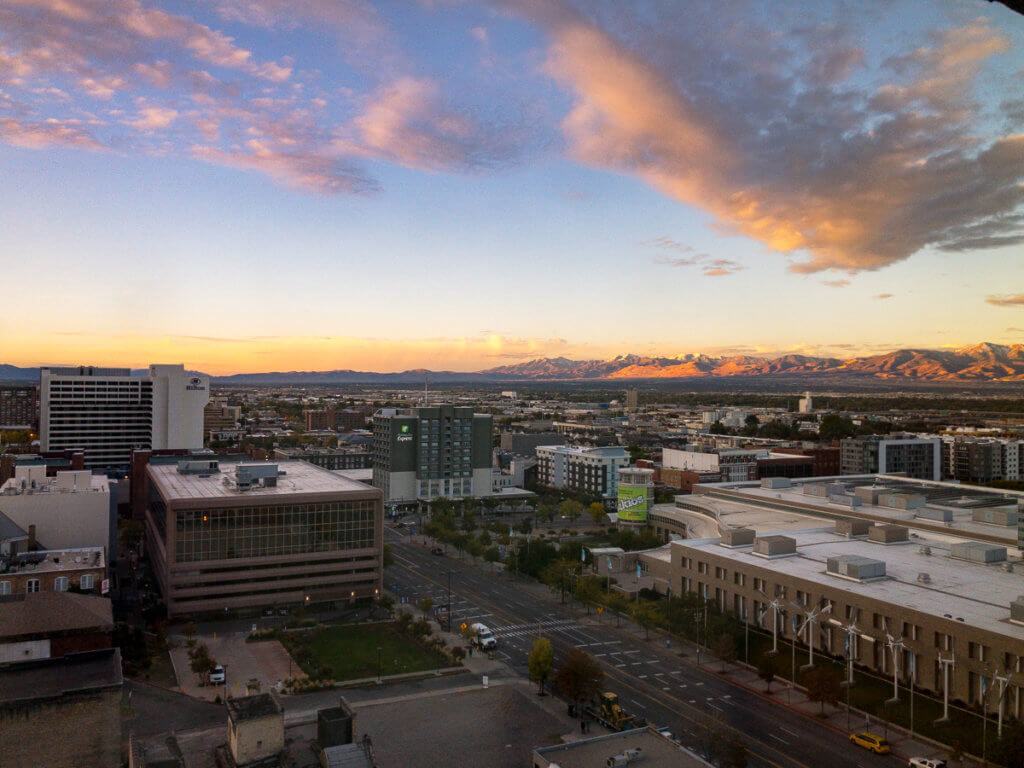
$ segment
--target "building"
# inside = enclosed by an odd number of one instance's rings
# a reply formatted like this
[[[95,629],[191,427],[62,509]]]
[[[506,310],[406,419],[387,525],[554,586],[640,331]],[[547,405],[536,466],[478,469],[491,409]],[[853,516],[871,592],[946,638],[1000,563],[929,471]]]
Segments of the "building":
[[[82,593],[99,594],[103,592],[104,581],[107,577],[106,561],[102,547],[46,550],[22,552],[0,557],[0,597],[40,593],[77,591]]]
[[[217,459],[153,461],[146,468],[149,484],[149,501],[146,511],[147,546],[155,575],[170,615],[230,610],[254,612],[265,606],[333,602],[376,597],[382,587],[383,515],[381,491],[300,460],[273,463],[220,463]]]
[[[738,616],[757,617],[765,612],[773,598],[780,601],[777,618],[770,609],[763,625],[770,629],[776,619],[780,635],[791,638],[794,613],[801,633],[804,629],[795,605],[830,610],[814,628],[817,651],[843,658],[848,626],[856,626],[851,648],[855,664],[892,678],[893,659],[886,635],[902,640],[896,672],[904,684],[913,670],[915,687],[935,693],[944,690],[944,669],[939,659],[956,658],[949,680],[949,699],[980,703],[984,677],[996,669],[1012,675],[1004,700],[1010,716],[1022,717],[1024,702],[1024,601],[1021,597],[1020,576],[1007,566],[1007,548],[984,543],[920,536],[911,542],[907,528],[897,525],[877,525],[841,520],[834,526],[755,537],[752,531],[732,530],[729,538],[678,540],[670,542],[672,591],[695,592]]]
[[[808,414],[813,413],[814,410],[812,396],[810,391],[806,391],[803,397],[798,400],[798,412],[802,414]]]
[[[284,749],[284,712],[279,702],[270,692],[237,698],[229,698],[226,703],[228,715],[228,744],[235,766],[245,766],[269,759],[281,754]]]
[[[654,506],[654,469],[637,467],[622,467],[619,472],[619,479],[616,510],[618,523],[623,526],[635,526],[640,527],[646,525],[648,511]]]
[[[103,597],[65,592],[38,592],[20,595],[19,599],[0,601],[0,665],[63,656],[74,653],[111,648],[114,625],[110,600]]]
[[[208,437],[212,434],[234,430],[241,419],[241,407],[236,405],[229,405],[225,397],[212,398],[203,408],[203,434]]]
[[[662,464],[665,469],[684,470],[700,474],[717,474],[722,482],[737,482],[758,479],[758,460],[769,459],[769,451],[765,449],[725,449],[709,451],[695,450],[682,450],[666,448],[662,453]]]
[[[146,376],[132,376],[130,369],[86,367],[45,367],[40,369],[40,445],[42,451],[77,449],[84,451],[86,467],[105,469],[128,469],[132,449],[181,449],[198,450],[203,448],[203,413],[209,398],[208,377],[190,375],[179,365],[151,365]]]
[[[536,451],[537,457],[537,481],[540,485],[575,490],[601,497],[610,508],[617,503],[620,470],[629,464],[629,455],[624,447],[600,447],[592,448],[561,445],[537,447]]]
[[[441,496],[459,498],[489,495],[492,491],[492,469],[493,421],[490,415],[476,414],[470,406],[437,405],[403,409],[382,409],[373,415],[374,485],[384,491],[385,502],[411,502],[434,499]]]
[[[310,432],[327,430],[350,431],[364,428],[366,424],[366,415],[363,411],[354,409],[328,409],[310,410],[303,410],[305,429]]]
[[[282,460],[301,460],[332,471],[362,469],[371,469],[373,465],[373,453],[360,447],[352,446],[333,448],[278,448],[274,450],[274,458]]]
[[[532,756],[532,768],[593,768],[597,766],[626,766],[638,763],[646,768],[712,768],[712,764],[706,761],[660,732],[653,725],[571,741],[534,749]]]
[[[625,398],[625,405],[628,410],[635,410],[638,408],[639,400],[639,394],[638,390],[634,388],[626,391]]]
[[[39,420],[39,387],[35,385],[2,385],[0,389],[0,429],[9,430],[29,430],[33,431],[38,428]]]
[[[889,436],[869,435],[843,439],[840,445],[840,467],[842,475],[883,474],[902,474],[911,478],[937,481],[942,479],[942,446],[939,438],[919,438],[907,435],[893,435]]]
[[[2,763],[4,768],[118,768],[121,764],[121,718],[122,676],[120,652],[116,647],[99,650],[0,666],[0,724]]]
[[[111,483],[105,475],[95,475],[88,470],[58,471],[54,477],[49,477],[44,463],[15,466],[15,475],[0,487],[0,512],[27,532],[33,529],[41,547],[49,549],[92,547],[104,547],[111,553],[116,543],[116,497],[111,492]]]
[[[943,440],[942,445],[943,457],[943,473],[944,477],[964,482],[983,483],[1001,480],[1019,482],[1022,476],[1021,470],[1024,465],[1024,440],[1010,440],[991,438],[958,437]]]
[[[561,441],[561,437],[555,432],[501,432],[500,439],[500,449],[509,453],[522,456],[534,456],[538,447],[557,444]]]

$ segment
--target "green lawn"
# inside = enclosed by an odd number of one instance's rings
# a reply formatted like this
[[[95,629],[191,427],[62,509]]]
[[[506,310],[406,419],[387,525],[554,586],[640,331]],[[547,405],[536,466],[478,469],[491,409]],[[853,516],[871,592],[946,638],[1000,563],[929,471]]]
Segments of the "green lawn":
[[[329,668],[335,681],[373,677],[378,674],[378,660],[383,675],[429,670],[451,665],[451,661],[437,652],[424,648],[414,640],[402,634],[391,624],[370,624],[372,625],[330,626],[308,633],[291,633],[286,645],[292,650],[292,645],[307,645],[312,664],[302,662],[305,655],[299,650],[297,660],[308,674],[315,675],[315,668]]]

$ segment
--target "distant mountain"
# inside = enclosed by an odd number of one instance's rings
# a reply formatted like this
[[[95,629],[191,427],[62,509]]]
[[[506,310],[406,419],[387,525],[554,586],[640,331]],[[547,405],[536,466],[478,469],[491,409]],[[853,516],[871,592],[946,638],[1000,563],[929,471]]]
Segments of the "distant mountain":
[[[882,380],[928,382],[1024,382],[1024,344],[1005,345],[981,343],[956,350],[903,349],[884,354],[846,359],[794,355],[766,358],[747,355],[721,356],[686,354],[667,357],[624,355],[608,360],[572,360],[564,357],[542,358],[475,372],[433,371],[418,369],[387,373],[348,370],[275,372],[238,374],[211,378],[214,384],[368,384],[421,385],[427,380],[431,386],[449,383],[466,383],[570,381],[611,381],[745,377],[802,377],[839,380]],[[0,365],[0,380],[15,381],[38,380],[38,369]]]

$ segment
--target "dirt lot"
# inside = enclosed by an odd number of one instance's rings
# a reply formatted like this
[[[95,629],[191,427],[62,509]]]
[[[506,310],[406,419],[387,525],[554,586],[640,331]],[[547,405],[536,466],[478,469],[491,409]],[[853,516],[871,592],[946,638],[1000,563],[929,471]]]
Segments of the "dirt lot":
[[[206,644],[212,658],[226,669],[226,685],[213,687],[200,684],[199,676],[189,669],[188,648],[183,644],[171,650],[171,656],[180,689],[186,694],[202,699],[213,700],[216,695],[228,693],[234,696],[246,695],[246,681],[254,678],[260,682],[261,691],[266,691],[278,681],[283,680],[289,676],[300,677],[304,675],[281,644],[276,640],[253,643],[245,643],[246,631],[215,636],[196,636],[197,642]]]

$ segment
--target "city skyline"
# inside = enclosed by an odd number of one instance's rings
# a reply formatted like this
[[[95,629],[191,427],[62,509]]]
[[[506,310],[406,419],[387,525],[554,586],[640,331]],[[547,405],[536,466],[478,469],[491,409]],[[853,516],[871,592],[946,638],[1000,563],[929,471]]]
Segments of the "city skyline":
[[[1024,133],[1024,19],[998,3],[793,4],[770,12],[745,1],[683,10],[668,2],[638,13],[612,2],[307,3],[297,10],[278,0],[214,0],[174,3],[17,0],[0,9],[0,203],[4,211],[0,242],[9,293],[0,331],[0,362],[26,366],[57,362],[126,365],[172,359],[214,374],[276,370],[477,370],[539,357],[606,358],[629,353],[664,356],[687,352],[853,356],[909,347],[939,348],[1024,341]]]

